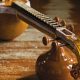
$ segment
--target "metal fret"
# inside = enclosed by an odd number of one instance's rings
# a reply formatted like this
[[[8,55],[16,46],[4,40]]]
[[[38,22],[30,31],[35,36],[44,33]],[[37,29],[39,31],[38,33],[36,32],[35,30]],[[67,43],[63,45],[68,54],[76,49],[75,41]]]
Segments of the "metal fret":
[[[43,22],[49,25],[50,26],[52,27],[49,27],[55,29],[55,28],[60,26],[56,23],[58,22],[54,22],[56,21],[46,15],[41,13],[38,11],[28,6],[23,4],[23,3],[16,1],[12,6],[13,8],[16,7],[14,8],[18,7],[17,10],[19,8],[19,11],[23,12],[20,10],[20,8],[24,11],[26,12],[24,14],[28,15],[27,14],[28,12],[30,16],[31,14],[35,19],[36,17],[36,21],[38,19]]]
[[[54,26],[59,27],[59,25],[51,18],[47,16],[46,15],[39,12],[32,8],[28,6],[27,5],[26,9],[29,13],[36,17],[42,21],[50,25],[50,26]],[[23,7],[24,7],[24,6],[23,5]]]

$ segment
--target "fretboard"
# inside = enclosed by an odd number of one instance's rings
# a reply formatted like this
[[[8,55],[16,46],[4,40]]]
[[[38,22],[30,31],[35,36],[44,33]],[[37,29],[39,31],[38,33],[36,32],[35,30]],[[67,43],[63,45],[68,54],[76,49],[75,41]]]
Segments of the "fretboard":
[[[22,12],[23,11],[23,8],[25,12],[27,12],[29,15],[32,15],[32,17],[34,17],[37,18],[38,20],[41,20],[43,22],[51,26],[54,28],[54,27],[59,27],[59,25],[53,19],[45,15],[45,14],[40,13],[40,12],[22,3],[17,1],[12,4],[12,7],[15,8],[20,11],[19,12]],[[22,9],[20,10],[20,9]],[[21,10],[22,10],[22,11]],[[24,15],[25,15],[25,14]]]
[[[39,19],[44,22],[52,26],[58,26],[56,22],[51,18],[47,16],[44,14],[43,14],[36,10],[27,6],[26,10],[31,14]],[[24,7],[24,6],[23,5],[23,7]]]

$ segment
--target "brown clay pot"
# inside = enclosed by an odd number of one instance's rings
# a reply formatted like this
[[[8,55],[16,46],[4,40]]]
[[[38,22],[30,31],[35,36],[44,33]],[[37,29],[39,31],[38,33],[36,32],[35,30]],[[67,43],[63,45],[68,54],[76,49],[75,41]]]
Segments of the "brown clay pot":
[[[77,63],[77,61],[76,57],[73,52],[66,47],[67,46],[61,46],[63,47],[58,46],[54,41],[51,46],[50,52],[49,50],[48,52],[43,54],[38,57],[36,64],[36,72],[40,80],[73,80],[75,79],[71,76],[70,71],[72,67],[73,64]]]
[[[18,36],[23,32],[24,32],[24,31],[28,26],[28,24],[27,24],[18,18],[17,13],[17,11],[9,7],[0,6],[0,40],[12,40]]]

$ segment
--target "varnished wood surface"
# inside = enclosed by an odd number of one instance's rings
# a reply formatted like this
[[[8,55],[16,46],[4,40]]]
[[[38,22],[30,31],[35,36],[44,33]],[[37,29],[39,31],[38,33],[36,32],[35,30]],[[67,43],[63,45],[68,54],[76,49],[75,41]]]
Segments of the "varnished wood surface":
[[[35,66],[36,60],[40,54],[43,54],[41,53],[48,51],[46,50],[50,48],[46,47],[44,47],[41,41],[42,35],[44,35],[35,29],[31,28],[30,28],[29,29],[24,32],[24,33],[14,40],[10,42],[0,42],[0,80],[14,80],[26,77],[27,78],[32,75],[35,75]],[[31,36],[33,37],[30,37]]]

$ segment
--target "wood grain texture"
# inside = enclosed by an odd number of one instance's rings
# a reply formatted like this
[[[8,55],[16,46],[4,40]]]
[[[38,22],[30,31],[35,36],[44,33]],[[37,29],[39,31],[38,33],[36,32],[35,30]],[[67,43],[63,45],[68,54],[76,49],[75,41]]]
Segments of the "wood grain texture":
[[[41,39],[43,34],[36,30],[37,29],[30,28],[27,30],[21,35],[14,40],[10,42],[0,42],[0,80],[14,80],[22,78],[32,76],[30,75],[35,75],[35,67],[36,61],[39,55],[45,52],[49,49],[49,47],[45,47],[42,43],[40,39],[40,37]],[[34,34],[38,34],[38,36],[36,35]],[[33,37],[28,37],[31,36]]]

